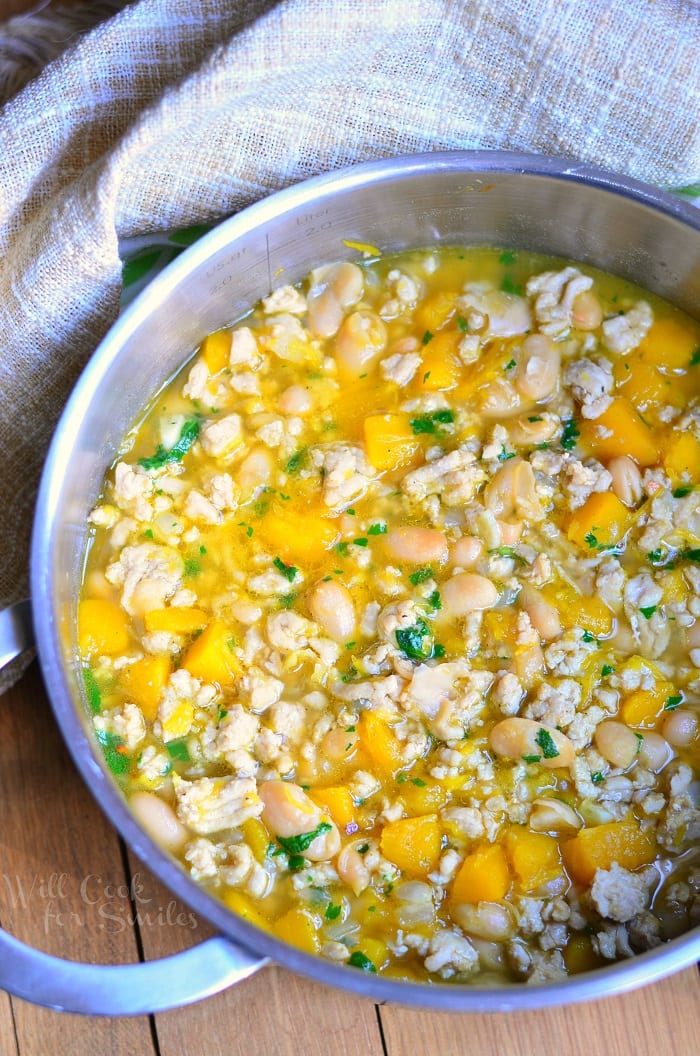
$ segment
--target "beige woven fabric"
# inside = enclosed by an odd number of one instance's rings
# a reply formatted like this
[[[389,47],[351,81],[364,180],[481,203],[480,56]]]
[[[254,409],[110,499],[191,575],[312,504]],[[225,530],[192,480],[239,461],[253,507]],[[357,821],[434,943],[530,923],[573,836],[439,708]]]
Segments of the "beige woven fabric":
[[[42,461],[56,418],[83,363],[118,312],[120,285],[118,238],[223,217],[275,189],[347,163],[400,153],[455,147],[507,148],[568,155],[660,184],[682,184],[700,178],[700,9],[693,0],[476,0],[459,4],[450,0],[285,0],[276,4],[270,0],[138,0],[87,34],[12,98],[0,112],[0,506],[3,510],[0,576],[0,606],[25,595],[30,516]]]

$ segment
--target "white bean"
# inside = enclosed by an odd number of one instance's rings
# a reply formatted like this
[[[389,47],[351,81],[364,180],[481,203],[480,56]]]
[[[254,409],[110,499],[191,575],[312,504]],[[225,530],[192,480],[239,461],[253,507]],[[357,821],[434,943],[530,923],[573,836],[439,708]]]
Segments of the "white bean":
[[[533,800],[529,823],[532,830],[539,832],[546,832],[559,833],[578,829],[582,827],[583,821],[572,808],[562,801],[546,797]]]
[[[522,607],[527,613],[534,628],[543,640],[549,641],[561,634],[562,630],[561,622],[556,608],[547,601],[537,589],[529,585],[524,585],[521,590],[520,597]]]
[[[498,378],[480,392],[479,410],[485,418],[507,418],[519,413],[522,409],[522,400],[512,383],[507,378]]]
[[[538,521],[542,519],[542,511],[537,494],[534,473],[530,464],[519,458],[511,458],[499,469],[484,489],[484,504],[498,519],[522,518]]]
[[[501,520],[497,521],[500,532],[500,537],[501,545],[512,546],[516,544],[521,538],[523,530],[523,523],[518,521]]]
[[[286,414],[295,415],[302,415],[307,413],[312,409],[313,403],[309,389],[301,385],[291,385],[280,394],[278,403],[281,411]]]
[[[336,864],[336,869],[341,880],[347,884],[357,896],[369,886],[370,880],[370,874],[366,864],[364,856],[359,854],[356,843],[343,848],[338,857]]]
[[[682,747],[690,745],[696,738],[698,731],[698,716],[693,712],[686,709],[678,709],[668,714],[662,725],[662,734],[673,747]]]
[[[495,605],[498,599],[498,590],[491,580],[484,576],[473,573],[464,572],[456,574],[444,583],[441,592],[443,610],[446,615],[453,617],[460,617],[472,612],[481,611],[491,608]]]
[[[307,795],[301,787],[293,783],[279,780],[270,780],[259,785],[259,793],[264,805],[262,815],[269,829],[278,836],[285,838],[302,835],[313,832],[323,820],[329,827],[325,831],[319,834],[303,852],[304,856],[312,861],[321,861],[330,859],[338,853],[341,843],[340,835],[336,825],[326,817]]]
[[[524,398],[536,401],[545,399],[552,395],[555,390],[559,376],[561,358],[559,349],[550,338],[543,334],[532,334],[524,339],[520,360],[514,382],[516,389]]]
[[[550,769],[571,766],[575,755],[573,743],[558,730],[533,720],[516,716],[504,719],[494,726],[489,735],[489,744],[492,750],[498,754],[511,759],[536,758],[540,766]]]
[[[607,468],[612,477],[612,489],[615,495],[627,506],[634,507],[641,501],[643,491],[640,471],[636,463],[629,456],[623,455],[612,458],[607,464]]]
[[[268,482],[272,472],[272,460],[269,451],[261,446],[252,449],[242,462],[238,470],[238,481],[243,491],[248,492]]]
[[[406,526],[390,530],[384,537],[384,543],[392,557],[399,561],[405,561],[415,564],[429,564],[433,563],[442,564],[448,559],[448,544],[443,533],[435,529],[412,526]]]
[[[694,650],[700,647],[700,619],[696,619],[692,625],[686,629],[686,636],[689,650]]]
[[[638,757],[640,764],[645,768],[657,772],[661,770],[670,760],[674,756],[670,745],[659,733],[644,731]]]
[[[356,376],[364,372],[386,347],[387,333],[385,324],[374,312],[361,310],[352,313],[345,318],[336,336],[336,357],[340,365],[351,374]]]
[[[454,904],[451,908],[451,915],[459,925],[468,935],[481,939],[499,942],[505,941],[512,935],[515,927],[512,913],[507,906],[496,902],[479,902],[478,904],[464,903]]]
[[[467,569],[472,568],[477,564],[483,555],[484,549],[484,544],[478,537],[472,536],[463,536],[451,545],[450,552],[451,565]]]
[[[347,588],[336,580],[318,582],[313,588],[308,599],[309,609],[312,617],[332,640],[343,642],[351,640],[356,626],[356,618],[352,598]]]
[[[586,331],[594,330],[601,325],[603,316],[602,308],[595,294],[588,289],[578,294],[574,299],[572,307],[572,321],[576,329]]]
[[[342,728],[335,728],[325,735],[321,743],[322,754],[323,758],[335,762],[348,759],[354,752],[359,740],[359,734],[355,732],[349,732]]]
[[[309,327],[314,334],[320,337],[330,337],[337,332],[343,320],[344,310],[361,300],[364,288],[364,278],[361,269],[351,262],[341,262],[316,269],[311,276],[311,287],[307,300]]]
[[[509,435],[512,443],[517,444],[535,445],[549,441],[557,430],[557,420],[553,418],[548,418],[530,415],[517,418],[509,428]]]
[[[130,806],[139,821],[154,840],[167,850],[174,852],[180,850],[190,837],[189,831],[178,819],[174,810],[169,804],[154,793],[142,790],[134,793],[129,799]]]
[[[624,724],[613,720],[609,720],[601,723],[597,728],[594,735],[594,743],[603,758],[614,766],[625,769],[635,761],[641,749],[642,742],[641,735],[637,735],[634,731]]]
[[[517,645],[514,650],[513,657],[508,669],[513,673],[526,688],[531,688],[538,677],[542,674],[544,667],[544,656],[539,642],[535,641],[522,645]]]

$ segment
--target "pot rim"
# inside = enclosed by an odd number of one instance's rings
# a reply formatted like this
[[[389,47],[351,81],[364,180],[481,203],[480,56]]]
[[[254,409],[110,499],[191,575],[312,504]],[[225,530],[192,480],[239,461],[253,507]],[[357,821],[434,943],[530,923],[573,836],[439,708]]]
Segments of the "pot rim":
[[[169,264],[135,299],[105,335],[85,367],[60,418],[43,470],[32,532],[30,576],[37,647],[52,709],[76,766],[108,818],[137,855],[168,888],[229,939],[308,977],[380,1001],[451,1011],[505,1011],[577,1002],[628,991],[685,967],[700,959],[700,928],[696,928],[655,949],[578,976],[543,984],[434,984],[401,982],[334,964],[290,946],[249,924],[200,886],[138,824],[117,784],[99,759],[93,737],[89,736],[83,703],[75,700],[70,686],[53,583],[53,562],[46,525],[53,523],[65,464],[64,452],[73,427],[94,395],[106,367],[118,357],[120,348],[176,282],[182,281],[209,257],[238,238],[270,220],[343,191],[436,171],[540,177],[591,185],[611,194],[632,199],[700,233],[700,209],[639,181],[570,159],[509,151],[456,150],[413,154],[362,163],[311,178],[275,193],[223,221]]]

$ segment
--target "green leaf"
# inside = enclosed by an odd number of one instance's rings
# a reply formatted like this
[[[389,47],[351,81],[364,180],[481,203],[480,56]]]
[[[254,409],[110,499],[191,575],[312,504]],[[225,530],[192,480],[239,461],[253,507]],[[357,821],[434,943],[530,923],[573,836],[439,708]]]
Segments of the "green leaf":
[[[594,784],[602,783],[605,779],[601,771],[596,771],[591,774],[591,779]]]
[[[538,755],[526,755],[522,757],[524,761],[528,764],[533,764],[539,762],[542,758]]]
[[[274,557],[273,564],[278,570],[290,583],[295,580],[298,570],[295,566],[286,565],[279,557]]]
[[[515,263],[517,257],[517,253],[512,250],[506,250],[501,253],[499,257],[499,263],[505,266],[509,266]]]
[[[183,247],[191,245],[211,230],[214,225],[206,224],[197,224],[186,228],[180,229],[169,234],[169,240],[175,244]]]
[[[615,669],[612,665],[604,664],[601,670],[601,677],[606,677],[613,673]]]
[[[387,525],[380,523],[375,523],[370,526],[368,530],[368,535],[375,536],[387,533]]]
[[[358,950],[357,950],[352,953],[347,962],[350,965],[354,967],[370,973],[376,973],[377,970],[375,966],[365,954]]]
[[[461,332],[465,333],[469,332],[469,325],[465,319],[458,315],[456,320],[458,328]]]
[[[536,735],[535,740],[538,745],[541,749],[545,759],[557,758],[560,754],[555,744],[551,735],[547,729],[541,728]]]
[[[574,419],[568,419],[563,422],[563,429],[560,441],[561,446],[566,450],[572,450],[576,445],[576,441],[580,435],[580,433]]]
[[[337,905],[329,902],[324,914],[325,919],[330,920],[336,920],[340,916],[342,908],[339,904]]]
[[[84,683],[87,696],[88,704],[91,714],[95,715],[100,713],[102,709],[102,702],[100,689],[94,674],[91,669],[88,667],[83,670]]]
[[[516,283],[511,275],[505,275],[502,280],[500,286],[501,291],[510,294],[521,296],[523,292],[522,285]]]
[[[444,656],[445,651],[443,646],[434,643],[432,632],[424,620],[420,617],[412,627],[400,629],[395,632],[395,637],[399,647],[406,657],[415,660],[425,660]]]
[[[172,759],[183,762],[190,762],[191,758],[186,740],[183,738],[168,742],[165,746],[168,753]]]
[[[139,465],[148,470],[159,469],[172,462],[179,462],[198,438],[200,430],[200,420],[196,418],[189,418],[184,422],[178,439],[174,446],[168,451],[159,445],[155,454],[147,458],[139,459]]]
[[[422,345],[427,345],[433,338],[434,335],[428,330],[426,330],[421,340]]]
[[[640,607],[639,611],[645,618],[645,619],[649,620],[657,610],[657,605],[651,605],[653,606]]]
[[[290,855],[297,855],[301,854],[308,849],[315,839],[320,835],[331,830],[331,825],[327,822],[321,822],[315,829],[310,832],[291,837],[282,837],[278,836],[277,840],[281,847]]]
[[[431,435],[439,432],[439,426],[454,423],[454,413],[448,409],[442,409],[422,415],[409,421],[414,435],[428,434]]]
[[[156,247],[146,247],[124,262],[122,269],[122,283],[125,288],[134,284],[144,277],[158,262],[163,254],[164,250],[162,246]]]
[[[294,474],[304,467],[307,456],[307,452],[306,448],[302,448],[292,455],[287,462],[286,467],[286,472],[289,474]]]
[[[682,695],[679,694],[668,697],[664,706],[664,710],[668,711],[672,711],[678,708],[682,701]]]
[[[109,768],[115,776],[123,776],[129,772],[131,765],[131,760],[122,738],[115,734],[104,730],[96,730],[96,737],[102,748],[105,760]]]
[[[196,558],[185,558],[183,561],[183,575],[186,579],[198,575],[201,571],[201,564]]]
[[[421,583],[433,577],[434,573],[432,568],[428,566],[424,566],[408,576],[408,578],[412,585],[416,586]]]

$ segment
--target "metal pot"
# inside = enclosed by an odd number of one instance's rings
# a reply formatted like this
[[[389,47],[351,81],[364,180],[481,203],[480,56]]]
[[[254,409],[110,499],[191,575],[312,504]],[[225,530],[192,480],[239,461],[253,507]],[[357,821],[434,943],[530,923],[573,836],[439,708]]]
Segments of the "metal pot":
[[[143,409],[145,395],[155,393],[207,333],[233,321],[274,284],[298,281],[320,263],[356,255],[351,243],[371,243],[387,251],[441,244],[486,244],[529,249],[590,263],[643,285],[692,314],[700,312],[700,212],[653,188],[572,162],[511,153],[458,151],[411,156],[361,165],[308,181],[256,204],[221,225],[187,251],[152,282],[112,328],[86,367],[61,418],[46,462],[37,507],[31,554],[31,586],[34,630],[43,673],[57,719],[76,764],[109,818],[150,869],[174,892],[222,933],[185,953],[148,964],[112,967],[74,964],[31,950],[0,930],[0,986],[14,994],[54,1008],[105,1014],[135,1014],[176,1006],[211,994],[251,974],[271,958],[295,971],[378,1000],[456,1011],[503,1011],[572,1002],[625,991],[679,969],[700,958],[700,928],[657,949],[564,982],[536,986],[424,985],[397,982],[329,963],[288,946],[245,922],[200,887],[142,831],[103,763],[87,719],[76,656],[76,603],[86,540],[87,517],[122,438]],[[0,616],[0,661],[9,659],[27,645],[27,603]]]

